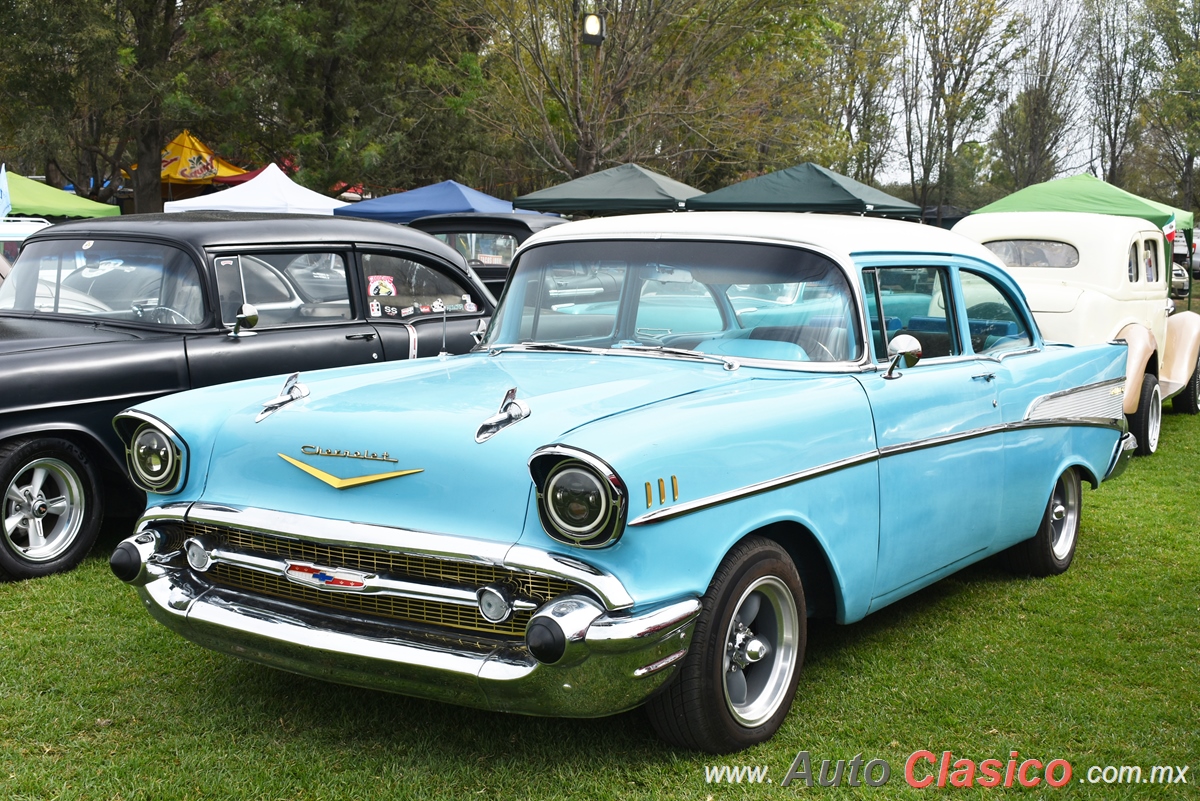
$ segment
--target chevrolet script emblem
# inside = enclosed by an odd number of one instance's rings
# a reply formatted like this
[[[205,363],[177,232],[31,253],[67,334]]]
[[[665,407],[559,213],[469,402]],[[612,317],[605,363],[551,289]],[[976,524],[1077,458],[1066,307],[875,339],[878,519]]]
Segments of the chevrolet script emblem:
[[[423,469],[413,469],[380,473],[348,478],[340,478],[281,453],[277,454],[287,462],[327,484],[335,489],[339,490],[366,485],[416,473],[423,472]]]

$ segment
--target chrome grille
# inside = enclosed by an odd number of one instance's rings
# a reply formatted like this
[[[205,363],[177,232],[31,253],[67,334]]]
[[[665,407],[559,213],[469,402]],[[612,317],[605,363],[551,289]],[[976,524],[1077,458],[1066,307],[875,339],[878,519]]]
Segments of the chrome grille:
[[[540,604],[566,593],[581,591],[578,586],[559,579],[525,573],[491,565],[447,560],[378,550],[332,545],[225,527],[185,523],[186,536],[206,537],[220,547],[231,551],[313,563],[325,567],[350,569],[398,579],[412,580],[435,585],[474,589],[490,584],[505,584],[515,596]],[[214,584],[282,599],[381,618],[409,622],[453,630],[478,632],[508,637],[522,636],[533,611],[517,610],[503,623],[491,623],[482,617],[476,607],[371,593],[328,592],[240,566],[217,563],[205,574]]]

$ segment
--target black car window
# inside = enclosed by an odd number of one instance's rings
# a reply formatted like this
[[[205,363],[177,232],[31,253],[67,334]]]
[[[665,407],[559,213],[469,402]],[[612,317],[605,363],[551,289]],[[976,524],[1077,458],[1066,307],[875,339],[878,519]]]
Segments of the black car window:
[[[0,288],[0,309],[95,317],[117,321],[174,326],[190,326],[202,323],[206,315],[198,275],[193,261],[185,252],[173,247],[154,243],[96,240],[56,240],[30,242],[13,266],[11,275]]]
[[[435,237],[454,248],[474,267],[508,267],[519,243],[516,237],[509,234],[493,233],[456,232],[452,233],[434,233]]]
[[[439,270],[395,254],[367,253],[362,256],[363,283],[367,296],[365,300],[368,317],[411,318],[427,314],[454,313],[469,313],[477,311],[479,299],[469,288]]]
[[[242,303],[252,304],[259,313],[259,327],[306,324],[352,318],[345,258],[340,253],[323,251],[287,252],[259,252],[236,255],[219,255],[214,259],[223,322],[231,326]]]

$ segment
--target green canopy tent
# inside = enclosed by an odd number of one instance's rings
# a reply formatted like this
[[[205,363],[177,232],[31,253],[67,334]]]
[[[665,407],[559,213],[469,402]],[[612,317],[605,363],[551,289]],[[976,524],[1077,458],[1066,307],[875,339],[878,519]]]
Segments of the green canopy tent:
[[[1190,253],[1193,240],[1194,217],[1193,213],[1135,195],[1087,174],[1082,174],[1028,186],[972,213],[1044,211],[1085,212],[1142,218],[1162,228],[1173,220],[1177,231],[1183,231]]]
[[[635,164],[625,164],[518,197],[514,201],[515,207],[544,212],[603,214],[673,210],[683,209],[685,201],[703,193],[697,189]]]
[[[695,210],[745,210],[847,213],[920,219],[922,212],[920,207],[811,162],[808,162],[734,184],[687,201],[687,208]]]
[[[12,208],[9,214],[55,218],[76,217],[92,217],[115,216],[121,214],[118,206],[95,202],[13,173],[8,171],[7,176],[11,198]]]

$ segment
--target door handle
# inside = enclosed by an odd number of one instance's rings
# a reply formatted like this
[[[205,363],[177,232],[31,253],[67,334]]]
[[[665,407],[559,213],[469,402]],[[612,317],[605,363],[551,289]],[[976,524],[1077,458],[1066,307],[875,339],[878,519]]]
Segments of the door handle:
[[[984,380],[991,383],[995,378],[995,373],[990,372],[972,376],[972,380]]]
[[[361,333],[357,334],[350,334],[345,337],[348,340],[358,340],[371,341],[376,337],[376,333]]]

